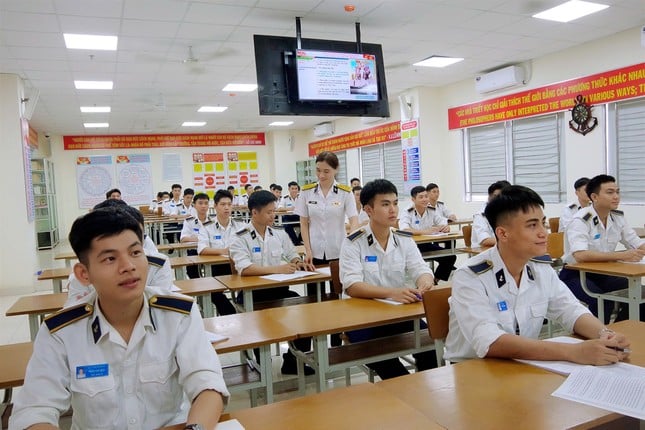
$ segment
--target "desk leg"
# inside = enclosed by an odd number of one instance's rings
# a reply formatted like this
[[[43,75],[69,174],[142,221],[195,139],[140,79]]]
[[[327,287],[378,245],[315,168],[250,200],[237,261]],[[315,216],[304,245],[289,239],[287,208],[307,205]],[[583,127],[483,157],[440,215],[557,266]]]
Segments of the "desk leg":
[[[249,289],[243,289],[243,294],[244,308],[246,312],[250,312],[253,311],[253,300],[252,291]]]
[[[39,316],[36,314],[29,314],[28,316],[31,340],[35,340],[37,333],[39,329]]]
[[[52,279],[54,293],[61,293],[62,291],[62,280],[60,279],[54,279],[53,281]]]
[[[317,384],[317,392],[320,392],[326,389],[326,376],[329,366],[328,346],[327,341],[327,335],[320,335],[313,338],[313,342],[315,362],[317,366],[316,370]]]
[[[415,335],[415,349],[417,349],[418,350],[421,346],[421,340],[420,335],[421,337],[420,324],[421,319],[415,319],[413,322],[414,331]]]
[[[601,322],[605,322],[604,315],[604,301],[601,295],[596,294],[591,292],[588,288],[586,282],[586,272],[580,269],[579,271],[581,286],[584,292],[589,296],[596,297],[598,304],[598,318]],[[631,317],[631,306],[630,308],[630,319]]]
[[[269,404],[273,402],[273,389],[272,368],[271,361],[270,344],[265,344],[260,347],[260,367],[261,379],[266,385],[266,403]]]
[[[321,291],[324,287],[324,282],[317,282],[317,302],[321,302],[322,300],[322,295]]]
[[[641,281],[640,277],[629,277],[628,279],[629,289],[628,287],[629,311],[629,320],[640,321],[640,303],[642,299],[642,292]]]
[[[205,294],[197,296],[197,301],[202,311],[203,318],[210,318],[215,316],[212,302],[211,298],[210,293]]]
[[[175,273],[175,279],[177,280],[181,280],[185,279],[184,274],[184,267],[177,267],[174,269]]]

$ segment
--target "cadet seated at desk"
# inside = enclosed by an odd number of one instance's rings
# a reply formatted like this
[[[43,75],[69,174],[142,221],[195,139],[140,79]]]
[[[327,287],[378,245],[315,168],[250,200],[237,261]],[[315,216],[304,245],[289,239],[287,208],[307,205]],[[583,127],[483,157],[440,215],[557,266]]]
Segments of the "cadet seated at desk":
[[[435,208],[429,206],[428,201],[428,194],[425,187],[421,186],[416,186],[411,189],[411,198],[414,205],[403,212],[399,221],[399,228],[404,231],[410,232],[414,235],[424,235],[449,232],[448,220],[439,214]],[[446,256],[433,258],[439,264],[434,272],[435,282],[439,280],[447,281],[454,267],[456,260],[456,255],[450,255]],[[443,250],[445,248],[435,243],[424,243],[417,246],[422,253],[432,251]]]
[[[591,202],[586,192],[586,187],[589,181],[589,178],[583,177],[575,181],[574,185],[575,193],[577,198],[576,201],[563,208],[559,220],[558,232],[565,232],[567,227],[572,220],[575,214],[581,209],[589,206],[590,202]]]
[[[242,230],[238,231],[230,244],[230,256],[234,262],[236,271],[242,276],[258,276],[283,273],[293,273],[297,270],[309,270],[314,271],[315,267],[302,261],[293,244],[282,228],[272,226],[274,220],[277,198],[270,191],[260,190],[252,193],[248,200],[248,204],[251,220]],[[254,302],[273,300],[300,296],[286,286],[272,288],[260,289],[252,292]],[[297,374],[297,360],[290,351],[283,355],[283,364],[281,370],[283,374]],[[296,340],[294,343],[299,350],[309,351],[311,342],[310,338]],[[306,374],[313,374],[313,369],[305,367]],[[240,293],[238,300],[243,297]]]
[[[457,216],[450,210],[446,206],[444,202],[438,200],[440,196],[440,191],[438,185],[435,183],[430,183],[426,186],[426,190],[428,194],[428,206],[434,209],[441,216],[445,218],[450,222],[457,220]]]
[[[546,253],[547,233],[542,199],[532,190],[522,186],[508,186],[494,199],[489,202],[484,213],[495,232],[498,245],[470,259],[456,271],[453,280],[445,358],[451,361],[460,361],[464,359],[490,357],[538,360],[564,360],[583,364],[602,365],[618,362],[628,357],[629,342],[624,335],[609,330],[582,305],[559,279],[551,266],[551,259]],[[589,340],[574,344],[558,343],[538,340],[545,318],[556,320],[567,330]]]
[[[639,262],[645,255],[645,240],[641,239],[629,225],[622,211],[617,210],[620,202],[620,190],[612,176],[602,174],[592,178],[586,186],[586,192],[592,202],[591,206],[579,210],[568,225],[565,235],[563,260],[566,266],[560,271],[560,279],[568,286],[578,299],[586,303],[593,314],[598,316],[598,301],[583,291],[578,270],[567,269],[566,265],[578,262],[600,262],[623,261]],[[593,292],[602,293],[628,288],[628,280],[623,277],[588,273],[586,277],[587,288]],[[619,309],[616,321],[628,319],[628,304],[621,303]],[[614,302],[604,300],[605,322],[609,322]],[[618,241],[627,248],[623,251],[616,251]]]
[[[293,181],[288,183],[288,194],[279,201],[278,208],[291,211],[295,209],[296,202],[300,192],[300,187],[297,182]],[[285,232],[288,234],[294,245],[298,245],[302,244],[302,237],[295,231],[296,223],[299,230],[299,216],[294,214],[282,216]]]
[[[171,292],[173,287],[173,272],[167,256],[158,252],[150,239],[144,235],[143,249],[148,261],[148,267],[146,285],[153,285]],[[68,297],[65,306],[78,301],[93,292],[94,289],[92,285],[85,285],[78,279],[73,271],[68,278]],[[144,218],[139,210],[126,204],[123,200],[109,199],[94,206],[93,210],[105,208],[113,208],[124,212],[131,216],[139,223],[142,230],[144,229]],[[152,243],[152,248],[148,244]]]
[[[344,291],[349,296],[361,298],[387,298],[403,303],[419,302],[424,292],[432,288],[434,281],[432,272],[422,256],[410,233],[394,229],[398,216],[398,198],[396,186],[383,178],[366,183],[361,192],[361,202],[370,219],[369,224],[353,232],[343,241],[340,258],[340,276]],[[351,343],[413,331],[413,321],[406,322],[346,332]],[[388,379],[409,373],[399,359],[395,358],[367,364],[383,379]],[[418,371],[436,367],[436,355],[432,350],[414,355]],[[411,280],[410,285],[405,281]],[[423,323],[422,328],[428,327]]]
[[[35,340],[33,354],[28,364],[24,384],[16,396],[9,425],[11,429],[58,429],[60,415],[72,407],[73,411],[71,429],[105,428],[126,428],[157,429],[184,423],[212,429],[217,423],[229,394],[224,381],[219,358],[207,338],[199,311],[191,298],[145,285],[147,263],[142,245],[143,234],[140,224],[124,211],[114,208],[106,208],[93,211],[75,220],[68,239],[80,262],[73,267],[76,276],[84,285],[94,285],[95,291],[74,306],[47,317]]]
[[[494,231],[484,214],[485,204],[481,212],[474,215],[471,233],[471,247],[481,247],[494,246],[496,242]],[[490,185],[488,189],[488,199],[487,203],[489,202],[499,194],[503,188],[511,184],[505,180],[500,180]]]

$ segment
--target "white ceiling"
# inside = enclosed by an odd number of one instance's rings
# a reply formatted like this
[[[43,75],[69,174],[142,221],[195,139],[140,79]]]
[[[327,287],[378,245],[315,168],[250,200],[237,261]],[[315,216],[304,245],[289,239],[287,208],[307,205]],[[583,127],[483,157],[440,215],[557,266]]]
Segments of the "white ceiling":
[[[612,6],[596,14],[565,24],[531,18],[532,14],[558,4],[560,0],[155,0],[0,0],[0,73],[16,73],[24,79],[28,89],[39,89],[40,95],[31,123],[37,130],[54,134],[86,134],[83,122],[109,122],[109,129],[90,129],[88,134],[174,133],[267,130],[269,122],[285,117],[262,117],[258,115],[257,92],[229,95],[220,90],[228,83],[256,83],[252,34],[295,36],[295,16],[302,16],[302,36],[308,38],[355,40],[354,22],[361,21],[362,41],[383,44],[388,91],[391,99],[408,88],[419,86],[440,86],[471,78],[483,71],[532,59],[644,24],[645,0],[593,0]],[[73,50],[65,49],[63,33],[79,33],[117,35],[119,39],[117,52]],[[465,57],[465,61],[444,69],[415,68],[409,64],[433,55]],[[112,91],[76,90],[72,80],[114,80]],[[329,118],[297,116],[285,118],[296,121],[291,128],[304,129]],[[80,114],[80,105],[108,105],[113,108],[110,114]],[[229,105],[225,113],[196,113],[199,105]],[[182,121],[208,121],[202,128],[181,128]],[[190,45],[198,61],[184,64]],[[355,4],[356,10],[350,14],[342,8],[347,3]]]

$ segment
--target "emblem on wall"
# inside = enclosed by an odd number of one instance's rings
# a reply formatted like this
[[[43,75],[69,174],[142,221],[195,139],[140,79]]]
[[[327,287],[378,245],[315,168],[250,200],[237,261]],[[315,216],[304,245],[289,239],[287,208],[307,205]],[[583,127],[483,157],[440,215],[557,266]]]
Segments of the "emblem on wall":
[[[591,113],[592,106],[588,104],[582,95],[577,95],[575,99],[575,105],[571,110],[571,114],[572,120],[569,121],[569,125],[571,129],[580,134],[585,135],[593,130],[598,124],[597,118],[592,116]]]

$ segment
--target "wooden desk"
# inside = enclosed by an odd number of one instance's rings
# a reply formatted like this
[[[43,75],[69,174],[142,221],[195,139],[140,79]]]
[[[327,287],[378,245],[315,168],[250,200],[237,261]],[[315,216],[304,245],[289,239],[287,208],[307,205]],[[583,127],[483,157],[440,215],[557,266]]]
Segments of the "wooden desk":
[[[41,271],[38,275],[37,280],[52,280],[54,293],[62,293],[62,282],[67,279],[72,272],[72,267],[62,267],[64,268],[46,269]]]
[[[466,218],[454,220],[455,221],[448,220],[448,225],[453,226],[451,225],[456,225],[459,231],[462,225],[470,225],[474,222],[472,217],[470,218]]]
[[[645,228],[641,227],[637,227],[633,229],[640,238],[644,238],[645,236]]]
[[[324,393],[279,402],[254,408],[235,411],[230,413],[230,418],[238,419],[246,430],[282,430],[286,428],[316,430],[341,429],[395,429],[400,428],[408,430],[421,429],[433,430],[442,428],[437,424],[395,397],[370,383],[335,389]]]
[[[629,318],[632,320],[640,320],[640,304],[645,302],[645,292],[641,284],[641,279],[645,274],[645,264],[637,264],[618,262],[590,262],[584,263],[567,264],[565,268],[579,271],[582,286],[585,292],[598,300],[598,315],[600,320],[604,322],[604,308],[603,301],[606,300],[628,303],[629,309]],[[628,288],[626,289],[603,293],[596,293],[589,291],[586,285],[586,272],[614,276],[628,278]]]
[[[412,236],[414,240],[417,244],[420,244],[434,242],[441,242],[452,241],[454,246],[454,242],[459,239],[463,239],[463,234],[460,232],[452,232],[438,235],[416,235]]]
[[[226,291],[226,287],[212,277],[207,277],[205,278],[199,278],[175,281],[174,284],[180,289],[181,294],[195,297],[202,311],[202,314],[204,318],[214,317],[215,315],[211,297],[211,293],[216,292],[222,292]]]
[[[230,261],[228,255],[207,255],[203,256],[197,255],[192,256],[174,257],[169,258],[170,264],[174,270],[176,279],[180,280],[185,278],[183,271],[184,267],[195,265],[210,265],[223,264],[228,265]]]
[[[33,351],[33,342],[25,342],[16,344],[0,345],[0,357],[3,357],[0,361],[0,389],[10,389],[19,386],[23,384],[27,365]]]
[[[318,273],[318,274],[286,281],[274,281],[265,279],[258,276],[242,276],[238,274],[230,275],[223,275],[214,277],[229,289],[233,291],[243,291],[244,309],[248,312],[253,310],[253,302],[252,291],[256,289],[262,289],[314,282],[319,284],[331,280],[331,276],[326,274]],[[317,300],[321,302],[321,291],[318,287],[317,296]]]
[[[71,261],[77,259],[76,254],[71,250],[65,250],[67,251],[62,251],[55,254],[54,257],[55,260],[64,260],[66,268],[67,267],[71,267]]]
[[[175,242],[177,243],[163,244],[156,245],[158,250],[163,253],[167,253],[172,250],[178,250],[178,256],[183,256],[184,251],[190,249],[197,249],[197,242]]]

